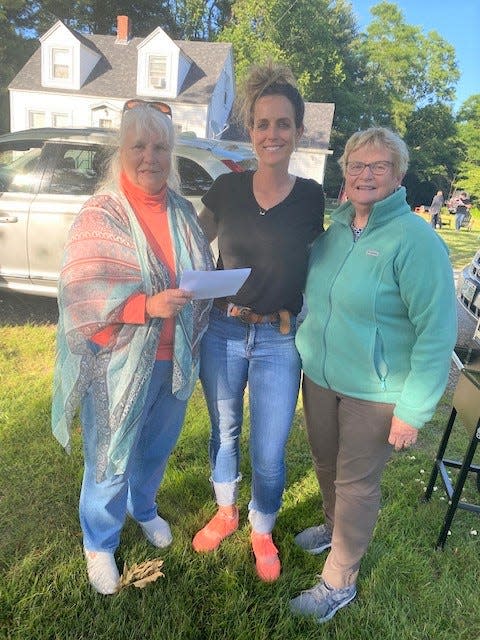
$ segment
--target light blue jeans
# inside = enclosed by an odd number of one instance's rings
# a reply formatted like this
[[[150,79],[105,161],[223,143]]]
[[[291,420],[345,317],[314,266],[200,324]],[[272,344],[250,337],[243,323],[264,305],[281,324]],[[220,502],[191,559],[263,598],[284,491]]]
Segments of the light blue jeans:
[[[81,415],[84,449],[84,473],[79,507],[84,547],[91,551],[115,551],[119,544],[121,530],[128,512],[137,522],[146,522],[156,517],[157,509],[155,498],[163,476],[169,456],[179,436],[186,410],[186,401],[179,400],[171,394],[172,374],[172,361],[157,361],[154,366],[136,443],[132,451],[125,473],[113,476],[96,483],[96,414],[93,394],[88,392],[82,405]]]
[[[300,359],[294,343],[295,333],[295,318],[289,334],[280,335],[278,323],[246,324],[236,318],[227,317],[226,313],[213,306],[210,316],[209,328],[202,341],[200,376],[206,397],[212,428],[209,448],[213,485],[217,502],[221,506],[235,504],[240,478],[240,455],[239,442],[242,428],[244,392],[248,383],[250,414],[250,454],[252,470],[252,483],[249,518],[253,528],[260,533],[269,533],[273,528],[282,499],[286,476],[285,463],[285,448],[296,407],[300,377]]]
[[[455,226],[456,230],[461,230],[462,224],[466,216],[465,212],[455,213]]]

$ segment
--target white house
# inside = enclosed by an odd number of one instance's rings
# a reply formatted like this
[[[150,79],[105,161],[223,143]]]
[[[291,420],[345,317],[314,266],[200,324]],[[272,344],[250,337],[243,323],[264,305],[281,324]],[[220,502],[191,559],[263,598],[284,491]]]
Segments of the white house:
[[[40,127],[118,127],[124,102],[131,98],[166,101],[171,107],[175,124],[179,132],[190,131],[201,137],[239,138],[235,126],[228,126],[235,95],[232,44],[173,40],[159,27],[145,38],[131,37],[131,22],[127,16],[117,16],[117,35],[85,35],[74,31],[58,20],[40,39],[40,46],[9,85],[11,131]],[[323,181],[333,119],[334,105],[330,103],[306,103],[305,133],[291,163],[291,170],[299,175]]]
[[[214,137],[224,128],[231,110],[235,94],[232,45],[228,43],[174,41],[159,27],[145,38],[131,38],[131,22],[127,16],[117,16],[117,36],[84,35],[74,31],[58,21],[40,39],[40,46],[10,84],[11,131],[35,127],[93,126],[118,127],[124,102],[131,97],[166,101],[171,106],[175,124],[180,131],[191,131],[202,137]]]

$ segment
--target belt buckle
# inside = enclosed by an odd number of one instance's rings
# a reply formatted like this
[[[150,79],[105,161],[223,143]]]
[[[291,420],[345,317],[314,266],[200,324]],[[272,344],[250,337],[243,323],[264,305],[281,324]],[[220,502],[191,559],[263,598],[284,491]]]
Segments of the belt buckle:
[[[236,305],[232,303],[229,303],[227,311],[228,316],[237,318],[241,321],[248,324],[250,323],[250,316],[252,311],[250,307]]]

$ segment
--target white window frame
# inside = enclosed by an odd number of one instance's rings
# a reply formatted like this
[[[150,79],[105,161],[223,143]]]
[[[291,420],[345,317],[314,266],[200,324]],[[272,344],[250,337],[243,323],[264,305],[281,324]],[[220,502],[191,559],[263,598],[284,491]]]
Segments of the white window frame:
[[[152,54],[148,54],[148,85],[152,88],[158,90],[166,90],[168,87],[168,57],[164,55]],[[164,64],[164,73],[162,77],[157,71],[157,75],[161,78],[161,84],[155,84],[152,79],[152,75],[154,75],[152,72],[152,66],[155,64]]]
[[[52,113],[52,126],[58,128],[66,127],[70,125],[70,121],[69,114],[67,113],[54,113],[56,112]],[[64,119],[64,122],[59,124],[56,122],[57,118]]]
[[[46,126],[46,115],[44,111],[34,110],[28,110],[28,122],[29,128],[38,128]],[[40,123],[35,125],[35,118],[39,117],[44,120]]]
[[[72,61],[71,52],[69,49],[57,47],[52,47],[51,52],[51,63],[50,68],[51,78],[56,81],[62,81],[71,80],[72,76]],[[57,75],[57,67],[66,69],[66,75]]]

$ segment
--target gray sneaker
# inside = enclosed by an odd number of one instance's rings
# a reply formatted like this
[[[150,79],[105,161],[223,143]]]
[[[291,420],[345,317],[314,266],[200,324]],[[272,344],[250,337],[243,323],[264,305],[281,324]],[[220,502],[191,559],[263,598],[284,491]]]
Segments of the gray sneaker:
[[[330,529],[327,525],[323,524],[322,525],[310,527],[298,534],[295,539],[296,544],[308,552],[314,555],[320,553],[331,546],[332,534]]]
[[[343,588],[337,589],[331,587],[322,580],[317,585],[310,589],[302,592],[300,595],[290,601],[290,608],[293,613],[298,614],[315,616],[317,622],[323,623],[331,619],[339,609],[349,604],[356,597],[356,587],[353,585]]]

